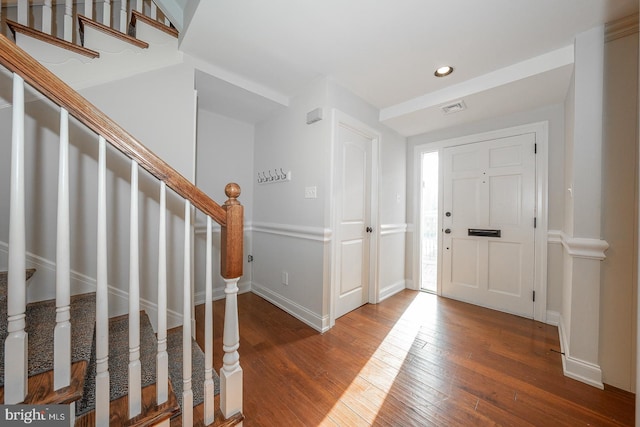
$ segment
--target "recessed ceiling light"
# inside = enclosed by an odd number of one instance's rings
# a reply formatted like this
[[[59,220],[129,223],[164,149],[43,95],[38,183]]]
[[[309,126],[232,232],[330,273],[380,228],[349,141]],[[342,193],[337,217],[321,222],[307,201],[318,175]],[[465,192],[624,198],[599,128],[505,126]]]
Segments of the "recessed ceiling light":
[[[434,75],[437,77],[444,77],[450,74],[455,70],[452,66],[443,66],[435,70]]]

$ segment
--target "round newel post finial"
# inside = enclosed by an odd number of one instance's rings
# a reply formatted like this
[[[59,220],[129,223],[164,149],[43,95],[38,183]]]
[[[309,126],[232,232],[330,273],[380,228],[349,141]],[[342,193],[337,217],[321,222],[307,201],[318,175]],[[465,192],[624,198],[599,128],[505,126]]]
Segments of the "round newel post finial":
[[[237,199],[240,195],[241,194],[241,190],[240,186],[236,183],[230,183],[225,186],[225,193],[228,198],[224,205],[240,204],[240,203]]]

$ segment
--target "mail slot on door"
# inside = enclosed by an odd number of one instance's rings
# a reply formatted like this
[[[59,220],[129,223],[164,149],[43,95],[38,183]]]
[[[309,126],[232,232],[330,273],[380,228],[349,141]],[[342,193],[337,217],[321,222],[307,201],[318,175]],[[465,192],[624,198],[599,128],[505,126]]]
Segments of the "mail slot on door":
[[[500,238],[501,236],[501,230],[483,229],[468,229],[468,236],[472,236],[491,237]]]

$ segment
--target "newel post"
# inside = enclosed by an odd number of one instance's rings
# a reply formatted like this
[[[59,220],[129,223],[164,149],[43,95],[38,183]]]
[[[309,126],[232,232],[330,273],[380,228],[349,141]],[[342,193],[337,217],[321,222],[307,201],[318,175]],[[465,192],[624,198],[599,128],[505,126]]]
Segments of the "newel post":
[[[243,264],[243,207],[237,199],[240,194],[239,184],[231,183],[224,188],[228,199],[223,206],[226,212],[226,224],[221,227],[221,272],[226,284],[225,292],[226,296],[223,341],[223,366],[221,370],[221,385],[220,401],[221,411],[226,418],[242,411],[243,375],[239,360],[238,350],[240,342],[237,304],[238,280],[242,276]]]

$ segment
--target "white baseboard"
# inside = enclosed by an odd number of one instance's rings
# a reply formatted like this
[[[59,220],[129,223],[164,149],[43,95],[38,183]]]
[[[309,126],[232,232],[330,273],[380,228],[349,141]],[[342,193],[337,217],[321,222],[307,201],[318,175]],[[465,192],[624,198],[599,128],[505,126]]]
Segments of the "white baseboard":
[[[379,295],[378,302],[381,302],[390,297],[400,292],[406,288],[406,280],[401,280],[380,290]]]
[[[602,381],[602,371],[598,365],[573,357],[569,353],[568,342],[566,337],[565,328],[562,316],[559,316],[559,323],[558,327],[562,354],[563,372],[565,376],[595,387],[600,389],[604,389],[604,385]]]
[[[560,316],[559,312],[554,311],[550,310],[547,310],[546,319],[546,323],[553,326],[558,326],[560,322]]]
[[[251,287],[252,292],[270,302],[309,326],[322,333],[329,329],[329,316],[321,316],[300,305],[297,303],[286,298],[255,282],[252,282]]]
[[[220,300],[225,298],[224,288],[220,287],[218,288],[214,288],[213,291],[212,300],[215,301]],[[251,291],[251,282],[247,281],[239,282],[238,285],[239,289],[238,294],[242,294]],[[194,294],[194,304],[197,305],[204,304],[206,299],[205,291],[201,291]]]

